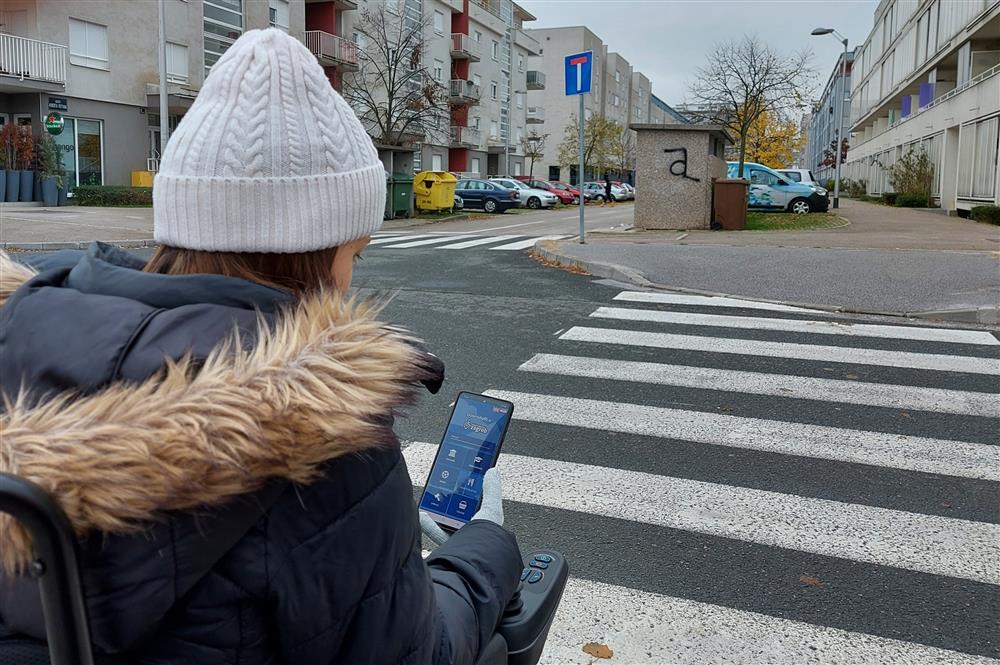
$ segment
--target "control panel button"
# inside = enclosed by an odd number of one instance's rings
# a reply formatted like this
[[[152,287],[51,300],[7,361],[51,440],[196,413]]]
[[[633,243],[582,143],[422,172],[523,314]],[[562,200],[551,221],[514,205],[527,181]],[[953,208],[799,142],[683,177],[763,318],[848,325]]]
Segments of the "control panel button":
[[[536,583],[542,579],[543,575],[542,571],[538,570],[533,570],[530,574],[527,579],[527,584],[532,584]]]
[[[552,563],[554,559],[552,556],[545,554],[539,554],[534,557],[534,560],[546,563]]]
[[[529,563],[530,568],[543,569],[547,569],[549,566],[549,564],[545,562],[537,560],[534,560]]]
[[[531,572],[532,572],[530,568],[524,568],[520,577],[520,581],[525,581],[528,577]]]

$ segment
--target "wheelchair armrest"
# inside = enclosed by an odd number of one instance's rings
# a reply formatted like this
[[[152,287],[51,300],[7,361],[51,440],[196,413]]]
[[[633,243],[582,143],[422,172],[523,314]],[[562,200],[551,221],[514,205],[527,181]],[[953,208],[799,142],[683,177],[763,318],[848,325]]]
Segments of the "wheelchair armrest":
[[[549,550],[541,550],[527,554],[524,560],[525,565],[518,591],[507,608],[498,630],[507,643],[509,665],[535,665],[540,659],[545,642],[568,579],[569,570],[568,563],[560,553]]]
[[[38,580],[52,665],[93,665],[88,622],[78,564],[75,539],[69,521],[60,506],[39,486],[23,478],[0,472],[0,512],[9,513],[26,527],[31,537],[35,556],[27,573]]]

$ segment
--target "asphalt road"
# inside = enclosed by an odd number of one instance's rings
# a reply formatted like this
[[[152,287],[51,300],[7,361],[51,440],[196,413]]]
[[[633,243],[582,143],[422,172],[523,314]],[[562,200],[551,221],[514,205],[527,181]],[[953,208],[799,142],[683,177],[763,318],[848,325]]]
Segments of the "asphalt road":
[[[370,247],[357,267],[355,284],[363,293],[391,297],[385,316],[422,336],[447,365],[447,381],[439,396],[426,395],[397,426],[418,494],[458,391],[488,392],[515,401],[515,417],[502,453],[506,521],[525,551],[543,546],[563,551],[573,574],[542,662],[590,663],[581,646],[590,641],[609,645],[616,663],[977,663],[1000,657],[1000,571],[998,567],[1000,469],[996,435],[1000,349],[996,333],[899,324],[895,319],[858,319],[762,305],[638,294],[628,287],[541,267],[522,251],[495,251],[495,243],[448,252],[440,243],[400,249],[397,240]]]

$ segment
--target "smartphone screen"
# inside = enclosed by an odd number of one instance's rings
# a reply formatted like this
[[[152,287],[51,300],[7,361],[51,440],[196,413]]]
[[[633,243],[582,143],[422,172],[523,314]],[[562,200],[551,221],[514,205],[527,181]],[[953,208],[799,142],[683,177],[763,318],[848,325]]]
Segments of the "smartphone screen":
[[[457,529],[467,523],[478,510],[482,496],[482,483],[485,472],[495,464],[513,411],[513,405],[509,402],[463,391],[458,397],[429,476],[420,505],[421,510],[428,513],[436,522],[445,527]]]

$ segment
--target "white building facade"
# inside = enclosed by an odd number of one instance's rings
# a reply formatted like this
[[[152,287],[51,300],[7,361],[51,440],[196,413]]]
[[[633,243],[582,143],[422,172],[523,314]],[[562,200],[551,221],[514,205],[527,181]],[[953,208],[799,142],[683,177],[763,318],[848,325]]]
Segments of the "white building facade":
[[[891,191],[888,168],[910,150],[925,150],[935,167],[933,194],[943,209],[966,211],[977,205],[996,204],[1000,199],[998,148],[1000,115],[1000,0],[883,0],[876,10],[873,30],[856,53],[852,86],[852,137],[844,177],[865,181],[869,192],[876,195]]]

